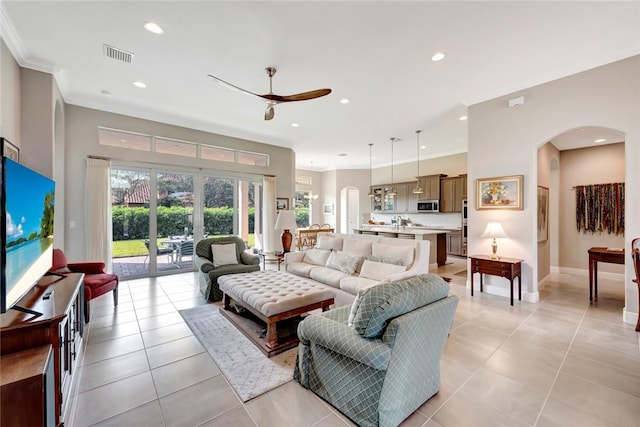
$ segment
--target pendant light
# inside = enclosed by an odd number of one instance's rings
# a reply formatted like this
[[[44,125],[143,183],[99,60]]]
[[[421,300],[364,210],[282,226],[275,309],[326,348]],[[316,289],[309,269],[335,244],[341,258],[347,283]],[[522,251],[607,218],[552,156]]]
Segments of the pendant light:
[[[374,197],[375,195],[372,188],[372,149],[373,143],[369,143],[370,159],[370,188],[368,193],[368,197]]]
[[[393,160],[394,154],[394,143],[396,139],[397,138],[393,137],[391,139],[390,137],[391,143],[391,149],[392,147],[391,154],[391,191],[387,193],[386,194],[390,196],[396,196],[397,192],[394,183],[394,163],[393,165],[394,158]]]
[[[419,162],[420,161],[419,156],[420,145],[419,142],[419,135],[421,132],[421,130],[416,130],[417,144],[417,171],[416,182],[416,186],[412,191],[413,194],[423,194],[424,192],[423,188],[420,187],[419,182],[420,171]]]

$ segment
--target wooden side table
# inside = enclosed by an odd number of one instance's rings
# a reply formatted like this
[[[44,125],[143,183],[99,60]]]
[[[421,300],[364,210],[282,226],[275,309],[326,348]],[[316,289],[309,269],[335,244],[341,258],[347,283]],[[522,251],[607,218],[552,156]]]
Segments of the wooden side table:
[[[521,300],[521,265],[523,260],[502,257],[498,259],[493,259],[489,256],[485,255],[474,255],[468,257],[471,261],[471,297],[474,293],[474,273],[480,273],[480,291],[483,292],[483,274],[492,275],[507,278],[510,282],[510,303],[513,307],[514,278],[518,278],[518,300]]]
[[[266,264],[269,263],[276,263],[278,271],[280,271],[280,266],[284,261],[284,252],[270,252],[268,253],[262,253],[261,255],[263,263],[263,270],[267,269],[266,268]]]
[[[589,258],[589,298],[592,302],[595,290],[595,299],[597,300],[598,287],[597,280],[597,263],[602,262],[618,264],[624,264],[625,262],[624,258],[625,254],[624,249],[614,250],[604,247],[593,247],[588,250]]]

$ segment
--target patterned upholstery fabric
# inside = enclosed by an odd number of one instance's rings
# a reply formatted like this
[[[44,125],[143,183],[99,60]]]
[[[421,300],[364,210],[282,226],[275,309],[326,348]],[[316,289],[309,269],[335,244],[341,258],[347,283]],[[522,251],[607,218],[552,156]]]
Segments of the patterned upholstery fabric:
[[[447,296],[450,287],[441,277],[434,274],[428,274],[413,277],[389,283],[384,283],[367,289],[361,299],[353,320],[353,325],[357,332],[368,338],[378,337],[382,334],[387,323],[390,319]]]
[[[397,426],[440,389],[439,363],[453,320],[458,300],[456,296],[434,296],[449,286],[440,278],[419,276],[423,287],[433,287],[439,290],[430,293],[435,299],[427,303],[428,297],[423,297],[423,304],[390,320],[381,338],[365,338],[346,325],[351,307],[342,307],[314,316],[310,316],[300,323],[298,330],[300,341],[294,379],[327,401],[346,415],[359,426]]]
[[[199,288],[204,297],[211,301],[220,301],[223,296],[223,292],[219,290],[218,278],[224,275],[242,273],[255,272],[260,270],[260,261],[258,257],[245,252],[245,244],[239,237],[233,236],[222,236],[218,237],[204,239],[198,242],[195,247],[195,255],[194,262],[198,268],[199,272],[198,274]],[[237,258],[242,263],[233,265],[223,265],[216,268],[212,262],[213,258],[211,244],[228,244],[233,242],[236,246]]]

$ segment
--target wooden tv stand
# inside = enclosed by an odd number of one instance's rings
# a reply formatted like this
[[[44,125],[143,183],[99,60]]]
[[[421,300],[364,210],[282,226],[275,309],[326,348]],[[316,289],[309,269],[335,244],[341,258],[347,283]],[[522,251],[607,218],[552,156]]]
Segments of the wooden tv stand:
[[[0,363],[10,359],[12,354],[47,345],[51,345],[53,352],[54,395],[52,400],[55,405],[54,425],[61,426],[70,395],[77,360],[81,350],[84,324],[83,304],[84,300],[83,281],[84,273],[72,273],[63,278],[52,276],[45,276],[19,301],[17,305],[43,314],[36,316],[14,310],[10,310],[0,316]],[[19,406],[3,407],[1,411],[13,413],[19,418],[19,412],[29,411],[33,412],[45,411],[34,396],[34,402]]]

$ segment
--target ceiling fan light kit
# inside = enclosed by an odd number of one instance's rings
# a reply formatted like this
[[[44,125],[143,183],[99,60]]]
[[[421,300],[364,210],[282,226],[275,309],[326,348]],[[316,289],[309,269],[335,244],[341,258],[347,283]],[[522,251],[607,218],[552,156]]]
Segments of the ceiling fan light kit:
[[[278,95],[273,93],[272,84],[272,79],[278,70],[274,67],[266,67],[266,71],[269,78],[269,93],[265,94],[258,94],[239,87],[210,74],[208,76],[223,86],[236,91],[261,98],[267,102],[267,106],[264,117],[265,120],[273,120],[275,113],[274,106],[280,103],[302,101],[314,99],[328,95],[331,93],[331,89],[327,88],[314,90],[291,95]]]

